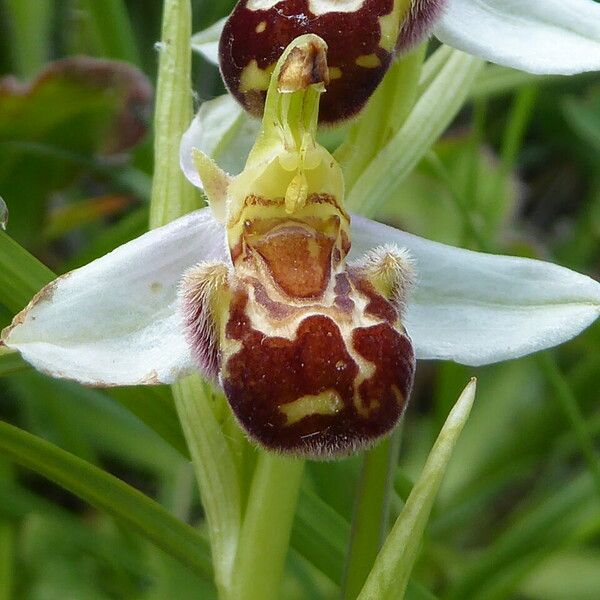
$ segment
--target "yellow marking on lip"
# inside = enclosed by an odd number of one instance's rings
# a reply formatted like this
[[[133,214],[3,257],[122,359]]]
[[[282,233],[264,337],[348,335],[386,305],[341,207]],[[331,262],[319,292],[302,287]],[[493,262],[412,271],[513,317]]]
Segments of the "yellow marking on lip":
[[[401,391],[398,386],[394,384],[390,387],[394,395],[396,400],[401,407],[404,404],[406,399]]]
[[[286,425],[291,425],[296,423],[308,416],[315,415],[334,415],[343,409],[343,403],[338,393],[333,390],[328,390],[316,395],[306,395],[292,402],[278,406],[279,410],[286,415],[287,419]]]
[[[268,90],[271,74],[275,65],[271,65],[265,69],[261,69],[258,65],[257,61],[253,58],[243,70],[240,76],[239,90],[242,94],[254,90]]]
[[[343,75],[341,68],[337,67],[329,67],[329,79],[332,80],[338,79],[342,78],[342,73]]]
[[[255,31],[257,34],[261,33],[265,31],[267,27],[267,23],[266,21],[262,21],[256,26]]]
[[[367,55],[362,55],[355,59],[356,65],[365,68],[376,68],[381,66],[381,62],[379,58],[376,54],[371,54]]]

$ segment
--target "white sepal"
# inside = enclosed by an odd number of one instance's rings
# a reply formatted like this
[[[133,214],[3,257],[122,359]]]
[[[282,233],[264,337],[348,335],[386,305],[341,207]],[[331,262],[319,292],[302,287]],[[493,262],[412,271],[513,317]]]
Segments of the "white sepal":
[[[600,316],[600,284],[592,279],[560,266],[536,260],[480,253],[452,247],[415,236],[361,217],[352,216],[352,254],[356,257],[373,248],[385,243],[392,243],[408,249],[415,262],[417,281],[408,303],[405,324],[414,345],[417,359],[446,359],[469,365],[482,365],[518,357],[557,345],[575,336]]]
[[[200,261],[228,260],[223,227],[215,221],[210,210],[205,208],[145,234],[86,266],[60,277],[42,290],[3,333],[3,341],[9,347],[19,350],[24,358],[36,368],[53,376],[76,380],[89,385],[134,385],[172,382],[194,368],[178,310],[177,290],[183,271]]]
[[[492,62],[521,70],[539,74],[573,74],[587,71],[600,70],[600,5],[592,0],[449,0],[433,33],[444,43]]]
[[[200,54],[209,62],[219,66],[218,50],[219,42],[223,28],[228,17],[223,17],[208,28],[193,35],[191,39],[191,45],[192,49]]]

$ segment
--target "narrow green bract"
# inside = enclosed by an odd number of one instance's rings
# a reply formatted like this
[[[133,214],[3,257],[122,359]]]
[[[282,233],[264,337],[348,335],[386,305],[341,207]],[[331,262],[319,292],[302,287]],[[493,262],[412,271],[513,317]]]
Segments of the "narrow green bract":
[[[442,429],[422,471],[403,509],[386,541],[358,598],[360,600],[399,600],[403,598],[433,504],[456,442],[467,420],[475,398],[476,384],[474,378],[467,386],[451,411]]]

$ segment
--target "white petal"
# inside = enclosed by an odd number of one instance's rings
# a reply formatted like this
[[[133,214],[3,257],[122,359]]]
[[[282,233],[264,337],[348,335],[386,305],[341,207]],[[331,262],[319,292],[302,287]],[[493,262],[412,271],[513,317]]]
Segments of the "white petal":
[[[224,17],[206,29],[193,35],[191,39],[191,46],[193,50],[198,52],[207,60],[215,65],[219,65],[218,54],[218,49],[219,41],[225,23],[228,17]]]
[[[600,5],[591,0],[448,0],[444,13],[434,32],[440,40],[451,46],[499,64],[538,74],[571,74],[600,69]]]
[[[226,260],[224,229],[213,218],[210,209],[205,208],[143,235],[84,267],[57,279],[41,291],[3,334],[6,345],[20,351],[23,357],[37,368],[53,376],[71,379],[90,385],[134,385],[172,382],[180,375],[193,369],[190,352],[184,336],[182,323],[177,312],[177,288],[183,271],[201,260]]]
[[[243,169],[249,152],[256,139],[260,126],[260,121],[249,117],[237,102],[229,95],[224,95],[203,103],[188,129],[183,135],[180,147],[180,164],[187,178],[196,186],[202,189],[201,181],[192,161],[192,149],[197,148],[215,160],[222,169],[233,175],[240,173]]]
[[[408,306],[405,323],[414,345],[417,357],[423,359],[446,359],[469,365],[481,365],[514,358],[556,345],[573,337],[597,319],[600,314],[600,284],[588,277],[550,263],[529,259],[472,252],[423,239],[361,217],[353,216],[352,225],[353,254],[360,254],[384,243],[394,243],[409,250],[416,262],[417,282]]]

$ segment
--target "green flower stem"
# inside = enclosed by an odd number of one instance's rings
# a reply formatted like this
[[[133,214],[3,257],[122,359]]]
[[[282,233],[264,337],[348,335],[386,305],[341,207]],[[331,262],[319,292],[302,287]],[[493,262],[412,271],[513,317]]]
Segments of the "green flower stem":
[[[184,177],[179,164],[179,146],[182,135],[190,124],[192,117],[191,57],[190,39],[191,35],[191,9],[190,0],[165,0],[164,4],[162,38],[159,47],[159,59],[154,126],[154,152],[155,168],[152,187],[150,217],[150,227],[154,228],[165,224],[193,210],[199,206],[194,188]]]
[[[9,459],[46,477],[98,508],[106,511],[148,539],[169,554],[191,568],[201,577],[210,577],[211,569],[207,544],[193,528],[175,518],[156,502],[110,474],[38,437],[0,421],[0,452]]]
[[[173,393],[180,420],[191,454],[209,529],[216,583],[222,597],[228,597],[232,582],[234,563],[241,523],[241,503],[238,476],[232,453],[217,416],[219,397],[211,394],[208,386],[196,375],[181,380],[173,386]]]
[[[593,479],[598,494],[600,495],[600,460],[595,449],[591,433],[574,394],[551,352],[545,352],[537,356],[539,366],[554,392],[555,397],[568,420],[574,433]]]
[[[232,591],[230,596],[230,600],[277,600],[279,596],[279,587],[289,543],[294,514],[302,478],[304,460],[286,458],[260,451],[252,483],[236,559]]]
[[[348,209],[370,216],[389,199],[403,179],[409,174],[443,132],[463,105],[467,98],[472,85],[483,64],[481,60],[456,50],[452,50],[440,71],[418,99],[410,114],[400,129],[370,163],[357,180],[348,198]]]
[[[356,496],[350,543],[345,567],[342,597],[346,600],[354,600],[361,590],[387,534],[389,523],[389,512],[393,482],[400,442],[400,427],[392,435],[381,442],[373,449],[365,453]]]
[[[157,88],[154,152],[155,162],[150,211],[150,227],[158,227],[198,207],[197,198],[194,189],[184,177],[179,164],[179,146],[182,135],[191,122],[192,114],[191,75],[191,9],[190,0],[165,0]],[[193,376],[180,381],[172,387],[178,414],[191,455],[209,529],[216,583],[223,598],[228,596],[241,519],[240,485],[231,449],[223,433],[215,410],[218,401],[199,377]]]
[[[13,48],[13,64],[16,71],[22,78],[30,77],[36,74],[48,59],[51,39],[50,33],[52,14],[52,0],[6,0],[4,4],[9,21],[8,26],[10,34],[9,48]]]
[[[126,61],[135,64],[140,64],[140,58],[134,34],[124,0],[85,0],[85,6],[91,17],[94,35],[100,51],[107,58]]]

